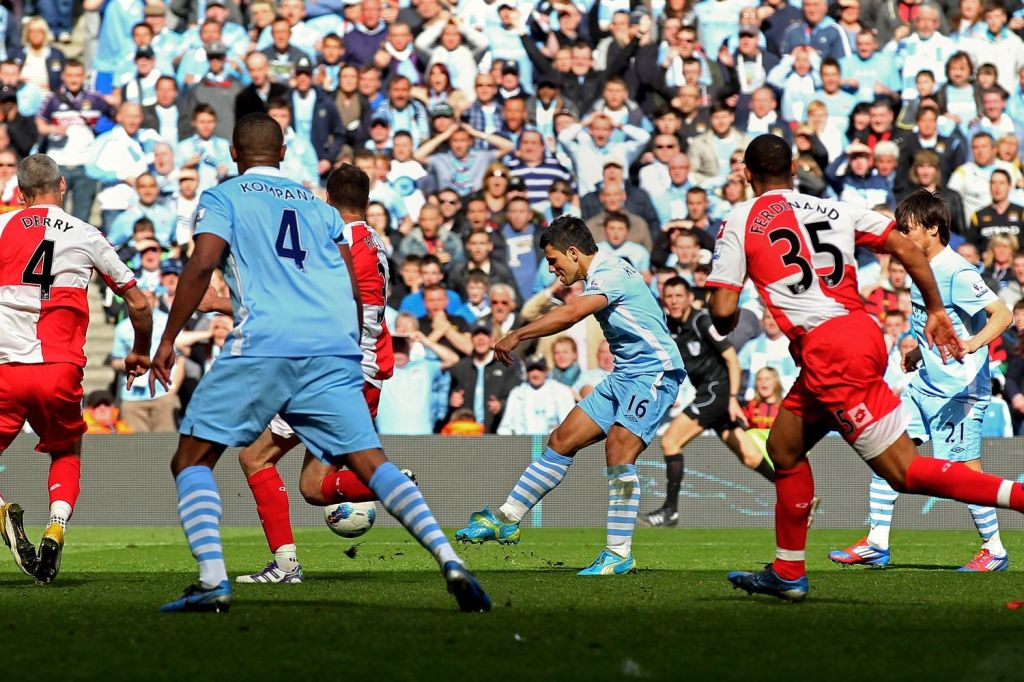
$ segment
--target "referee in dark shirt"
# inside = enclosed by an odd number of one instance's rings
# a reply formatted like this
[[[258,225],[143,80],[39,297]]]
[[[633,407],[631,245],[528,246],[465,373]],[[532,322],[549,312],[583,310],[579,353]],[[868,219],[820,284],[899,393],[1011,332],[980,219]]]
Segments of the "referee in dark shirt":
[[[663,507],[640,517],[637,521],[649,527],[676,526],[678,519],[678,497],[684,472],[683,447],[707,429],[714,429],[723,442],[750,468],[755,470],[770,481],[774,481],[774,469],[744,430],[745,418],[736,395],[739,391],[741,375],[737,354],[728,339],[718,335],[712,326],[709,314],[693,307],[694,296],[691,286],[682,278],[674,277],[665,282],[663,289],[663,303],[667,313],[668,328],[680,351],[688,377],[696,392],[694,400],[671,424],[661,439],[665,458],[667,481],[666,498]]]

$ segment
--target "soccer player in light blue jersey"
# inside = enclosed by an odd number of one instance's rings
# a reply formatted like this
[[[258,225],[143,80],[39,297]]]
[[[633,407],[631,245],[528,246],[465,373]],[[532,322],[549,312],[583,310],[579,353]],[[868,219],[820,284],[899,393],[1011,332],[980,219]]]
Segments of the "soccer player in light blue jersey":
[[[924,251],[928,258],[946,310],[963,342],[965,354],[962,362],[944,363],[937,348],[928,348],[924,332],[927,316],[923,298],[916,284],[912,288],[912,327],[919,346],[904,356],[903,367],[908,372],[920,366],[901,396],[904,408],[911,415],[907,433],[918,442],[932,441],[934,458],[958,462],[980,471],[982,419],[991,399],[991,381],[987,346],[1008,328],[1012,320],[1010,311],[984,282],[976,268],[949,247],[950,223],[948,209],[940,197],[924,190],[918,190],[901,204],[897,211],[897,223],[905,234]],[[829,558],[837,563],[885,566],[890,562],[889,539],[894,504],[898,495],[883,478],[874,473],[869,489],[870,530],[868,536],[846,549],[829,552]],[[983,541],[981,551],[959,570],[981,572],[1007,570],[1009,561],[1000,539],[996,510],[992,507],[972,504],[968,507]]]
[[[279,171],[285,152],[281,127],[265,113],[247,115],[235,125],[231,154],[242,174],[203,193],[196,211],[194,252],[180,279],[149,383],[167,385],[174,360],[173,341],[202,299],[214,269],[221,265],[230,288],[236,324],[218,361],[200,382],[181,426],[179,444],[171,466],[176,482],[180,521],[199,568],[199,582],[187,588],[181,598],[163,605],[162,611],[224,611],[230,606],[231,595],[220,538],[221,501],[211,470],[226,447],[252,444],[277,412],[289,423],[312,455],[331,465],[347,465],[380,499],[383,505],[437,559],[448,586],[463,611],[489,611],[491,601],[450,545],[414,483],[385,458],[364,398],[360,343],[362,308],[351,256],[338,212]]]
[[[566,418],[550,435],[546,452],[526,469],[496,514],[486,508],[470,516],[470,525],[456,533],[456,540],[475,543],[494,541],[504,544],[519,542],[519,524],[527,512],[562,481],[579,450],[605,439],[609,498],[606,547],[580,575],[611,575],[636,571],[630,546],[639,506],[640,490],[635,461],[648,445],[673,402],[685,373],[681,356],[668,331],[664,313],[637,270],[617,256],[599,251],[584,221],[567,215],[555,220],[540,238],[549,269],[566,287],[583,280],[583,295],[500,339],[494,346],[496,357],[507,365],[512,363],[511,353],[522,341],[561,333],[589,315],[597,317],[614,359],[614,370]]]

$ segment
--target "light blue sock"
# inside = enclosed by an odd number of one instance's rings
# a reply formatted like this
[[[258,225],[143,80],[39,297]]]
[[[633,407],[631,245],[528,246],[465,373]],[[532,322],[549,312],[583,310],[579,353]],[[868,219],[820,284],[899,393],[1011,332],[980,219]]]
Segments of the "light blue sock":
[[[220,523],[222,511],[219,493],[210,468],[205,466],[191,466],[180,472],[176,479],[179,518],[190,548],[199,565],[200,581],[204,587],[211,588],[227,580],[227,576],[220,536]]]
[[[991,552],[995,556],[1004,556],[1006,551],[1001,542],[996,509],[992,507],[973,505],[968,506],[977,529],[984,542],[983,547]]]
[[[441,567],[449,561],[463,562],[453,549],[439,526],[416,484],[390,462],[385,462],[376,469],[368,484],[390,514],[404,526],[435,558]]]
[[[898,495],[883,478],[873,474],[869,489],[869,506],[870,528],[868,536],[868,542],[886,551],[889,547],[889,536],[894,505]]]
[[[542,456],[527,467],[501,507],[500,512],[508,523],[519,523],[526,514],[549,492],[559,485],[565,476],[574,459],[559,454],[547,447]]]
[[[636,465],[613,465],[607,468],[609,500],[607,519],[607,549],[623,558],[630,555],[632,538],[639,508],[640,488]]]

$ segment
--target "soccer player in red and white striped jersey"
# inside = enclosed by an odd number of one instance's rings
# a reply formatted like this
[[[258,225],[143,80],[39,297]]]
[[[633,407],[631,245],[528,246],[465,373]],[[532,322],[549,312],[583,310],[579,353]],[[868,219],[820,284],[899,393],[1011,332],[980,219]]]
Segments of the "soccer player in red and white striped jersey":
[[[0,215],[0,454],[9,447],[27,421],[40,438],[36,450],[51,455],[49,475],[50,518],[37,555],[22,526],[23,511],[18,504],[7,504],[0,495],[0,533],[20,568],[41,583],[53,582],[58,570],[66,525],[80,493],[80,437],[88,429],[82,417],[84,346],[89,319],[87,289],[93,273],[97,271],[111,289],[125,298],[135,333],[134,347],[125,359],[129,386],[148,369],[152,319],[147,300],[136,287],[132,272],[119,259],[115,251],[97,229],[61,210],[66,184],[56,164],[46,155],[31,155],[19,164],[18,177],[24,209]]]
[[[897,491],[943,497],[974,504],[1010,508],[1024,512],[1024,489],[1021,484],[972,470],[965,465],[918,456],[897,397],[883,379],[888,357],[880,326],[865,311],[857,292],[854,247],[863,244],[897,257],[922,292],[928,319],[924,329],[927,340],[953,361],[962,357],[963,347],[943,306],[930,265],[923,252],[884,216],[843,203],[801,194],[793,190],[794,163],[790,146],[777,136],[761,135],[745,150],[746,177],[757,197],[736,206],[721,227],[708,286],[713,291],[708,305],[717,330],[726,335],[735,325],[740,288],[749,277],[789,340],[802,373],[784,400],[766,445],[776,468],[776,560],[759,573],[731,572],[728,577],[735,587],[798,602],[809,591],[804,562],[808,516],[813,496],[813,480],[806,454],[827,432],[838,430],[869,466]],[[932,225],[907,224],[900,229],[931,229]]]
[[[364,384],[363,393],[372,416],[376,417],[382,383],[393,375],[394,361],[391,339],[384,317],[388,292],[389,268],[385,247],[379,235],[363,221],[369,190],[369,179],[361,170],[347,164],[333,171],[327,182],[328,201],[339,211],[344,222],[345,239],[350,246],[357,283],[363,306],[361,343]],[[240,576],[237,581],[251,583],[301,583],[302,576],[292,532],[286,488],[275,465],[300,442],[290,427],[279,415],[253,444],[241,451],[239,459],[257,504],[257,510],[271,551],[276,558],[256,574]],[[376,500],[376,495],[348,469],[338,470],[307,454],[300,479],[300,492],[310,504],[322,506],[342,501],[358,502]],[[222,299],[214,303],[206,302],[202,307],[230,313],[229,299]]]

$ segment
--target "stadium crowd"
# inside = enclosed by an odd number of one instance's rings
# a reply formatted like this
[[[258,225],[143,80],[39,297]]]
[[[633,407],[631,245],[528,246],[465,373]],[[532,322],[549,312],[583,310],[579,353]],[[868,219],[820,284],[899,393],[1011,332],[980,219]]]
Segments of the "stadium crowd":
[[[234,122],[249,112],[266,111],[285,131],[284,171],[316,193],[334,165],[351,161],[372,178],[367,220],[387,245],[392,277],[387,319],[395,339],[396,371],[383,390],[377,426],[386,434],[546,434],[610,371],[611,355],[593,318],[524,349],[518,366],[506,367],[493,360],[491,341],[580,293],[556,282],[540,256],[539,237],[549,222],[565,212],[585,219],[602,250],[630,260],[660,299],[665,281],[680,276],[700,308],[719,226],[733,204],[751,196],[742,174],[742,151],[753,136],[769,132],[787,139],[798,153],[797,189],[886,211],[919,186],[939,192],[954,210],[953,246],[977,267],[1015,316],[1011,330],[989,349],[998,393],[986,417],[986,435],[1024,434],[1024,254],[1018,242],[1024,217],[1024,178],[1020,154],[1024,131],[1024,4],[999,1],[809,0],[793,5],[784,0],[570,0],[344,0],[83,0],[30,0],[0,9],[3,40],[0,71],[0,204],[5,211],[19,208],[15,163],[31,151],[45,152],[61,165],[69,186],[68,211],[98,224],[136,274],[154,310],[154,339],[159,339],[191,241],[192,216],[200,193],[237,172],[228,149]],[[180,337],[174,387],[151,398],[142,381],[129,391],[123,380],[88,397],[85,413],[92,433],[173,430],[195,386],[232,337],[230,318],[197,314]],[[748,419],[763,428],[798,371],[777,325],[749,288],[743,292],[741,323],[731,339],[740,360]],[[899,354],[911,347],[909,281],[901,265],[862,249],[858,254],[860,292],[883,327],[892,354],[888,379],[897,389],[905,382]],[[131,347],[132,330],[115,295],[105,292],[106,316],[115,329],[110,361],[116,371]]]

